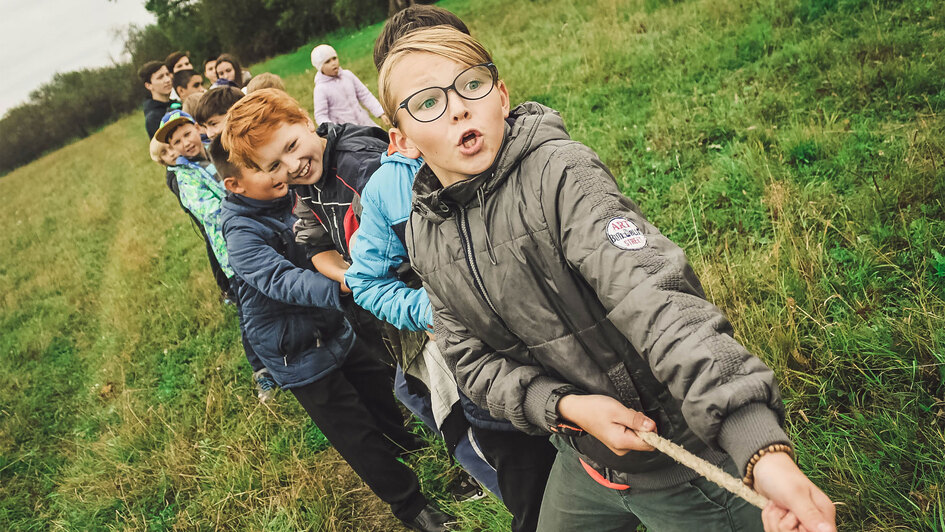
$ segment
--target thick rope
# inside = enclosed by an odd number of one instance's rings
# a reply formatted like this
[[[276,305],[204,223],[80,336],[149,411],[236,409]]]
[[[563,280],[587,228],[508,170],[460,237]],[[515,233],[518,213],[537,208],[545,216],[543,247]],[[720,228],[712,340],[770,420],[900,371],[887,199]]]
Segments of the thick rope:
[[[691,453],[682,447],[652,432],[637,431],[636,433],[643,441],[682,464],[688,467],[707,479],[760,509],[764,509],[769,502],[767,498],[754,491],[738,479],[730,475],[718,467]]]

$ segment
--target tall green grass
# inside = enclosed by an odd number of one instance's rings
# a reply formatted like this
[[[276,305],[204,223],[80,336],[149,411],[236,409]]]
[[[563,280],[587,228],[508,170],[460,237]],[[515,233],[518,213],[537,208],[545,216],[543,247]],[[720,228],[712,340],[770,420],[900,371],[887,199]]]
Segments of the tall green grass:
[[[574,137],[595,148],[616,173],[621,185],[662,231],[685,247],[712,300],[732,317],[738,338],[774,368],[780,380],[802,468],[836,501],[843,530],[945,530],[945,121],[945,30],[945,3],[931,0],[668,1],[646,0],[530,1],[440,2],[460,15],[492,52],[515,101],[536,100],[560,110]],[[163,171],[149,161],[141,115],[134,115],[0,179],[0,368],[0,529],[105,529],[398,530],[386,507],[361,484],[332,449],[324,450],[305,414],[287,393],[267,407],[255,400],[232,309],[220,305],[199,239],[163,184]],[[352,35],[329,35],[343,62],[370,86],[377,86],[370,48],[380,25]],[[252,68],[284,75],[290,92],[311,110],[311,71],[307,48]],[[449,505],[468,529],[503,530],[509,517],[496,501]],[[428,493],[444,501],[450,469],[441,447],[412,460]]]

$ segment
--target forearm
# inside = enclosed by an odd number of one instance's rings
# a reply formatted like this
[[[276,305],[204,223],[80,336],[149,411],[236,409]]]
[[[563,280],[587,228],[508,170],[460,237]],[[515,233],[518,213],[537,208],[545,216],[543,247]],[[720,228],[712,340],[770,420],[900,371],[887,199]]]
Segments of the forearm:
[[[326,251],[315,254],[312,258],[312,263],[315,268],[326,277],[339,283],[342,292],[351,293],[345,283],[345,272],[350,266],[337,251],[331,251]]]

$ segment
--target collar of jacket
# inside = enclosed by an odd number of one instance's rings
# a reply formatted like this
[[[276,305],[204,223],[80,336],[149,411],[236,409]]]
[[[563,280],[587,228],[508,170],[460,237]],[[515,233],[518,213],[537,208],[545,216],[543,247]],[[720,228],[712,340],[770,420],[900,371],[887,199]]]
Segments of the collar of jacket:
[[[229,192],[224,200],[243,213],[250,213],[262,215],[277,216],[293,208],[295,194],[290,190],[285,196],[271,200],[260,200]]]
[[[340,67],[337,76],[330,76],[326,75],[319,69],[316,73],[313,80],[315,84],[322,83],[337,81],[341,79],[342,75],[346,70]]]
[[[534,102],[525,102],[511,111],[505,125],[505,137],[493,165],[486,171],[469,179],[458,182],[444,188],[427,164],[423,164],[416,177],[413,189],[414,196],[413,209],[424,218],[438,224],[449,218],[452,206],[465,207],[474,202],[481,202],[500,186],[526,155],[542,144],[550,140],[569,139],[560,115],[554,110]]]
[[[315,184],[307,185],[317,190],[322,190],[328,181],[329,176],[333,176],[331,169],[335,167],[335,147],[346,128],[346,124],[336,124],[329,122],[323,122],[316,130],[316,134],[326,140],[325,148],[322,157],[322,170],[321,179]]]

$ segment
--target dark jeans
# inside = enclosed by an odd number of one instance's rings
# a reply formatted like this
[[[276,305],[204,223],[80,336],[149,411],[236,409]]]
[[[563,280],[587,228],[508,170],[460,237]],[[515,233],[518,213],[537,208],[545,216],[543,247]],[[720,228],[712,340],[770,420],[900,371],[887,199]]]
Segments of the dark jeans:
[[[688,532],[692,531],[759,532],[763,529],[759,510],[743,500],[702,477],[675,487],[656,490],[617,490],[605,487],[593,480],[579,462],[578,454],[560,439],[556,444],[559,451],[546,487],[540,522],[542,532],[561,532],[580,531],[611,532],[635,530],[641,522],[652,532]],[[729,459],[722,466],[727,472],[738,475],[733,462]]]
[[[503,496],[503,501],[513,516],[511,528],[513,532],[532,532],[538,530],[538,522],[545,486],[557,452],[550,442],[548,436],[533,436],[517,431],[503,431],[489,430],[473,426],[473,432],[484,453],[497,472],[499,488]]]
[[[396,458],[402,450],[416,450],[421,443],[404,427],[402,414],[394,401],[390,368],[373,358],[359,338],[341,367],[325,377],[309,385],[291,389],[305,410],[329,441],[359,476],[377,496],[390,505],[393,513],[399,519],[408,521],[414,518],[427,503],[415,474]]]

